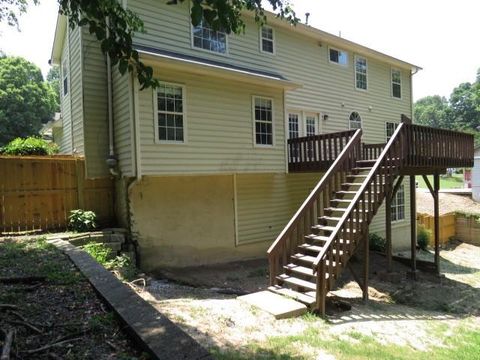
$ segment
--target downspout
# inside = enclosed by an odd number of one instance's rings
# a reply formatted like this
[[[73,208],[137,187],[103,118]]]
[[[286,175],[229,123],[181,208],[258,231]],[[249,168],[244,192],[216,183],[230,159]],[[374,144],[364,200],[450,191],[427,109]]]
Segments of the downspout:
[[[115,169],[117,166],[117,160],[115,156],[114,147],[114,139],[113,116],[113,107],[112,84],[112,73],[111,60],[108,52],[106,53],[107,71],[107,84],[108,118],[109,147],[109,154],[107,160],[106,160],[109,171],[113,176],[117,177],[119,174]],[[106,19],[106,23],[107,27],[106,32],[106,36],[108,39],[110,34],[109,27],[110,23],[107,15]]]

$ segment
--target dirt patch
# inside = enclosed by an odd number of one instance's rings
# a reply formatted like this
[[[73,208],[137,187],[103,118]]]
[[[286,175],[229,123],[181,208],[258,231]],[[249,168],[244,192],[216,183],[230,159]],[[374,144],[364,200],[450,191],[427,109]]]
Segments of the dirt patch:
[[[343,275],[338,288],[330,294],[351,305],[351,310],[331,312],[326,321],[312,314],[293,319],[275,320],[272,316],[238,301],[235,296],[222,294],[212,289],[221,285],[234,286],[225,279],[232,276],[230,271],[240,277],[237,271],[223,265],[219,271],[212,267],[203,269],[202,275],[198,272],[190,272],[186,283],[193,283],[200,275],[203,288],[181,285],[165,280],[152,280],[141,295],[160,311],[168,316],[194,338],[222,358],[230,358],[226,355],[233,349],[245,354],[252,354],[251,349],[260,344],[271,344],[280,338],[301,339],[310,331],[320,332],[324,341],[339,339],[355,342],[357,336],[369,336],[383,344],[392,344],[422,351],[433,347],[444,346],[442,338],[431,334],[446,328],[450,331],[467,323],[471,326],[480,327],[480,262],[480,247],[459,243],[441,251],[441,261],[442,277],[421,272],[419,281],[408,280],[405,274],[409,267],[395,262],[394,269],[400,276],[396,282],[383,281],[382,273],[386,267],[385,257],[375,253],[371,254],[370,302],[366,305],[362,302],[362,291],[346,271]],[[243,289],[265,288],[268,282],[265,266],[262,275],[243,278],[233,283],[242,285]],[[325,351],[306,347],[298,347],[298,358],[313,359],[330,356]],[[434,261],[431,252],[420,252],[418,256],[423,260]],[[362,267],[361,260],[351,263],[358,272]],[[297,358],[293,357],[282,357],[275,353],[270,358]],[[238,358],[250,358],[246,355]],[[248,274],[248,269],[243,274]]]
[[[440,215],[446,214],[460,210],[469,213],[476,213],[480,214],[480,203],[473,201],[469,196],[444,193],[439,193],[439,205]],[[416,195],[417,212],[425,214],[433,215],[434,211],[433,206],[433,199],[429,191],[428,192],[417,190]]]
[[[0,327],[4,333],[0,338],[10,331],[14,331],[14,341],[10,357],[20,359],[131,359],[144,358],[122,332],[122,328],[115,318],[113,313],[107,309],[97,296],[89,283],[64,254],[51,245],[47,244],[43,238],[35,239],[0,239],[0,275],[3,283],[0,287]],[[24,278],[21,282],[7,284],[6,282],[17,281],[20,277]],[[37,277],[26,282],[25,277]]]

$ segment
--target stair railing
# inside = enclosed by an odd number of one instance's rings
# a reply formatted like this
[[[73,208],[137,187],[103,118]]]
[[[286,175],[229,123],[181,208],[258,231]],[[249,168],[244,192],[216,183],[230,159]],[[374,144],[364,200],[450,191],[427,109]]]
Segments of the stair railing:
[[[359,239],[359,235],[363,235],[373,217],[381,204],[386,193],[390,188],[401,167],[405,155],[406,145],[403,140],[405,133],[404,128],[405,124],[401,123],[382,151],[379,157],[365,179],[333,231],[317,256],[313,264],[313,270],[317,275],[317,285],[316,300],[318,309],[323,310],[326,295],[328,291],[325,274],[329,274],[329,284],[341,271],[340,264],[345,265],[349,258],[353,253]]]
[[[356,161],[361,159],[361,141],[362,129],[358,129],[351,138],[327,171],[280,234],[268,250],[270,285],[277,284],[276,276],[280,274],[283,266],[288,264],[290,256],[296,253],[297,247],[305,241],[304,236],[311,233],[311,227],[319,222],[317,218],[324,215],[324,209],[330,202],[332,195],[341,188],[346,176],[356,165]]]

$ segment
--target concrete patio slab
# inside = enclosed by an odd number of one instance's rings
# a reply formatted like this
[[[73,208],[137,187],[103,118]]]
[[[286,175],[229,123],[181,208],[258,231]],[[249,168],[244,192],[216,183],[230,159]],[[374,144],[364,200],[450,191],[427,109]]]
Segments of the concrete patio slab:
[[[258,292],[237,297],[239,300],[249,304],[269,313],[273,315],[277,319],[282,319],[299,316],[307,312],[307,307],[303,304],[296,301],[274,293],[269,291],[261,291]]]

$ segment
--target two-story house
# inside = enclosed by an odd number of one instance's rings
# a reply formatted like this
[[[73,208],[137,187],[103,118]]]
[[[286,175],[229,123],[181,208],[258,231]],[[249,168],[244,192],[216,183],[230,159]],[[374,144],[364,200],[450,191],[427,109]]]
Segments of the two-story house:
[[[175,6],[152,0],[129,0],[125,5],[141,16],[147,33],[135,35],[134,43],[144,62],[152,66],[161,86],[156,89],[141,90],[132,75],[121,76],[115,68],[108,74],[106,61],[93,37],[84,29],[69,29],[63,16],[59,16],[51,60],[61,66],[62,88],[61,93],[62,127],[54,129],[55,141],[59,143],[62,153],[85,154],[88,177],[109,176],[106,160],[111,152],[118,159],[117,180],[117,209],[138,240],[143,267],[150,270],[163,266],[179,266],[217,262],[264,256],[265,251],[321,177],[318,172],[292,173],[288,171],[287,139],[352,129],[363,129],[363,143],[385,143],[392,134],[402,114],[412,115],[412,76],[419,67],[300,23],[294,27],[283,21],[272,17],[265,26],[259,26],[246,14],[246,34],[230,35],[214,30],[203,24],[194,28],[190,22],[188,1]],[[408,246],[409,216],[408,180],[404,182],[391,208],[393,222],[393,243],[396,248]],[[108,76],[112,78],[113,139],[109,140],[108,103]],[[384,233],[384,212],[380,210],[370,228],[371,232]]]

